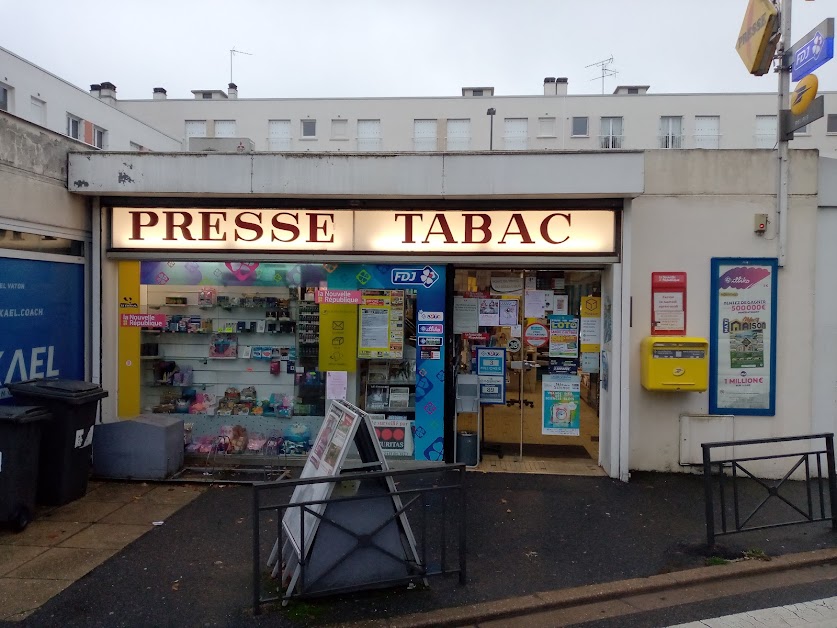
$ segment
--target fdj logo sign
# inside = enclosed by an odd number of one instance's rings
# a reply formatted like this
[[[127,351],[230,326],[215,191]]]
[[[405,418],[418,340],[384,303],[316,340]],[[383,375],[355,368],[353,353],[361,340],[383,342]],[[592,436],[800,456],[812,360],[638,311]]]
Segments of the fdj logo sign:
[[[421,285],[427,288],[431,287],[439,278],[439,274],[430,266],[426,266],[422,269],[393,269],[391,272],[391,282],[395,285]]]

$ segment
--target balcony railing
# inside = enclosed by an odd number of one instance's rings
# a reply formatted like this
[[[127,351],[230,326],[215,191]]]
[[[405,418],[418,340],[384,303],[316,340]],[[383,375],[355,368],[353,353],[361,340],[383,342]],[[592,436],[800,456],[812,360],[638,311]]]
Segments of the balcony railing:
[[[668,134],[659,136],[659,147],[663,149],[681,149],[683,146],[683,135]]]
[[[777,146],[777,134],[775,131],[770,133],[758,133],[754,135],[754,148],[773,149]]]
[[[694,148],[711,149],[716,149],[720,148],[720,142],[721,134],[695,134],[693,137]]]
[[[600,135],[599,140],[600,148],[604,150],[621,149],[623,146],[623,141],[624,137],[621,135]]]
[[[292,142],[290,138],[284,138],[268,137],[267,142],[268,152],[287,152],[292,150]]]

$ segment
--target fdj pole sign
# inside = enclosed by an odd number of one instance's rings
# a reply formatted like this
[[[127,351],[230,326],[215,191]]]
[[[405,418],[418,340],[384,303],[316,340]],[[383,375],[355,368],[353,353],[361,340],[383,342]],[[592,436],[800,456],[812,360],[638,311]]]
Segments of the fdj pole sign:
[[[729,414],[775,416],[775,409],[777,275],[778,261],[774,258],[753,259],[731,258],[713,258],[711,262],[711,356],[709,414]]]
[[[484,404],[505,404],[505,383],[506,361],[506,352],[504,348],[484,347],[477,347],[477,375],[479,376],[480,402]]]
[[[834,55],[834,18],[828,18],[804,36],[790,49],[789,53],[792,66],[791,80],[799,81],[832,59]]]

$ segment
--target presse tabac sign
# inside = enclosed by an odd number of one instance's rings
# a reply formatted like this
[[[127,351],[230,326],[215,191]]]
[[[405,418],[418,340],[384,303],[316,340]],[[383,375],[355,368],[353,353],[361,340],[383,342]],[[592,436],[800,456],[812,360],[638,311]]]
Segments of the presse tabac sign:
[[[231,251],[292,252],[358,252],[414,254],[521,254],[544,253],[581,254],[614,254],[616,250],[616,212],[606,210],[458,211],[417,211],[403,210],[355,211],[330,208],[312,209],[268,208],[259,209],[157,208],[113,208],[111,250],[122,250],[227,252]]]
[[[736,44],[736,49],[750,74],[758,76],[765,75],[769,71],[775,53],[778,40],[777,34],[779,26],[778,11],[770,0],[749,0],[745,15]]]

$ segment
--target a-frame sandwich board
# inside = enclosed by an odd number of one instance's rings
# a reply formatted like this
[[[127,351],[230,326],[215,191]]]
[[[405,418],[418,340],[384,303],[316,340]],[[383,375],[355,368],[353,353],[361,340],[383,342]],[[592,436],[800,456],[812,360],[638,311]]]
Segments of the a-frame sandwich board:
[[[364,471],[388,471],[389,467],[369,416],[366,412],[350,403],[342,400],[331,400],[326,415],[299,478],[336,478],[342,473],[352,442],[357,449]],[[279,560],[280,539],[276,540],[267,565],[273,567],[272,575],[275,579],[281,572],[283,585],[287,585],[285,600],[293,593],[301,576],[301,563],[303,556],[309,560],[321,519],[326,513],[327,503],[293,508],[294,503],[327,500],[332,496],[336,481],[296,486],[282,521],[285,539]],[[409,558],[416,566],[421,564],[414,536],[392,477],[387,475],[384,480],[392,501],[392,512],[397,513],[397,521],[408,545]],[[367,500],[357,500],[349,503],[361,508],[371,502]]]

